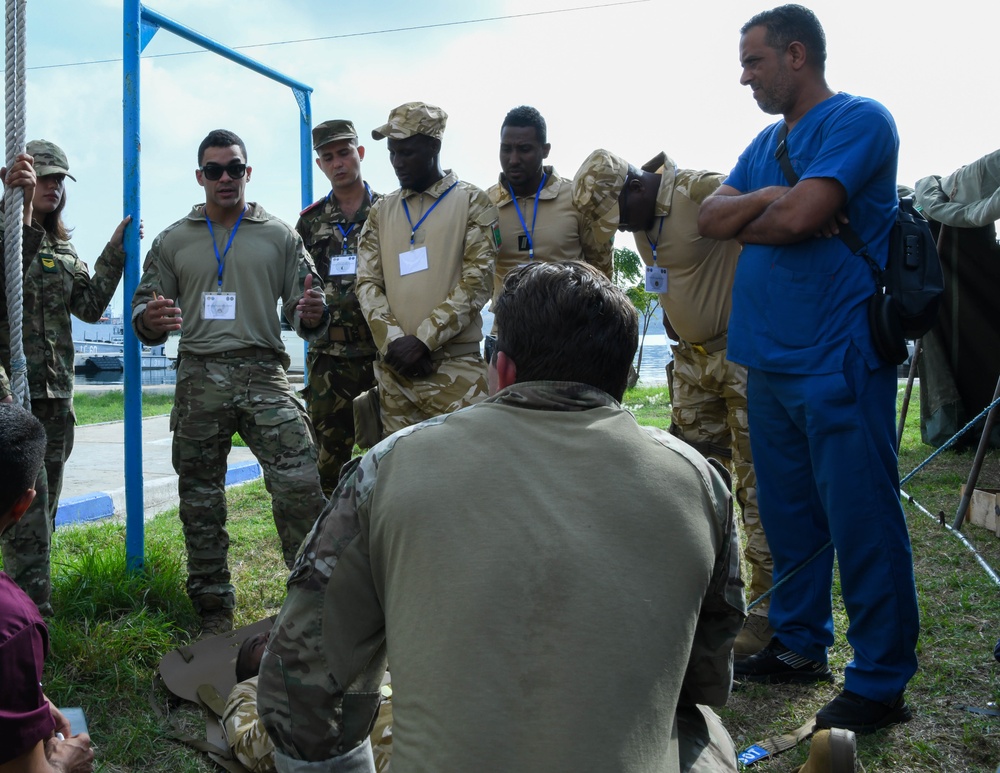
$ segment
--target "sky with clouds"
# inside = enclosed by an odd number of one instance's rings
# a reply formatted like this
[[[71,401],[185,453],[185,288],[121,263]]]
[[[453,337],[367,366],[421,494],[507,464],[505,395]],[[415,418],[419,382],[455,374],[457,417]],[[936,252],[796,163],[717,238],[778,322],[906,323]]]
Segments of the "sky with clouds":
[[[341,2],[337,0],[150,0],[149,8],[311,87],[312,125],[333,117],[354,120],[367,151],[362,172],[376,191],[398,188],[383,142],[371,140],[370,131],[399,103],[421,99],[443,107],[450,114],[441,152],[443,165],[484,189],[496,181],[499,128],[506,111],[520,103],[536,106],[548,120],[551,161],[564,176],[572,176],[589,151],[604,146],[638,165],[664,150],[681,166],[727,172],[750,139],[773,118],[760,112],[747,89],[739,85],[738,30],[753,13],[771,6],[738,0],[681,3],[664,0],[450,0]],[[959,0],[943,4],[895,3],[817,0],[810,4],[825,27],[828,41],[827,78],[831,88],[877,98],[895,115],[901,138],[899,181],[911,185],[924,175],[943,175],[1000,147],[996,44],[1000,5]],[[299,110],[291,90],[160,30],[145,49],[141,63],[141,211],[146,233],[140,261],[154,236],[204,198],[194,178],[197,144],[211,128],[229,128],[245,139],[253,172],[246,195],[293,224],[302,205],[299,169]],[[75,228],[73,241],[81,257],[91,265],[122,216],[122,0],[37,0],[27,4],[27,137],[52,139],[66,150],[76,182],[69,181],[65,220]],[[325,195],[329,184],[316,170],[313,198]],[[632,246],[627,234],[616,243]]]

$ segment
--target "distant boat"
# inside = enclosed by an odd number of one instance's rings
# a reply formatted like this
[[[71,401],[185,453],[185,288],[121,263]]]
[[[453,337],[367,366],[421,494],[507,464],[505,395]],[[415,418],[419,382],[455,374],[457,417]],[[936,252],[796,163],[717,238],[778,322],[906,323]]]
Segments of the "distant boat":
[[[74,371],[80,373],[103,371],[124,371],[124,322],[122,317],[114,315],[110,307],[96,324],[85,322],[75,317],[71,318],[75,354],[74,361]],[[141,366],[143,370],[163,369],[171,367],[172,363],[164,354],[164,346],[154,347],[143,346],[141,353]]]

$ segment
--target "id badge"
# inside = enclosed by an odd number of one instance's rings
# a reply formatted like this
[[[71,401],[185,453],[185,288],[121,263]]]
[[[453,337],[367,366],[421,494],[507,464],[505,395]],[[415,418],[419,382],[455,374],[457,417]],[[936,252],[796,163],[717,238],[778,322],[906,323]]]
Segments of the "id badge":
[[[400,265],[400,275],[403,276],[429,269],[428,259],[426,246],[422,246],[406,252],[400,253],[399,257]]]
[[[357,268],[357,254],[343,254],[331,257],[329,275],[352,275],[356,274]]]
[[[205,292],[203,295],[203,317],[206,319],[231,320],[235,320],[236,298],[235,293],[219,293]]]
[[[645,274],[645,289],[647,292],[661,294],[667,292],[667,271],[665,268],[656,266],[647,266]]]

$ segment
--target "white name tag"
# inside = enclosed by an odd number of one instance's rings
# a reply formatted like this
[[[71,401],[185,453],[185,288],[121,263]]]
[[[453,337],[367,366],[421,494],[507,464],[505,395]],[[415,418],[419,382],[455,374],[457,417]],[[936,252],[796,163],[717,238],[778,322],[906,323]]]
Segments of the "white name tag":
[[[667,292],[667,271],[664,267],[651,266],[647,266],[645,274],[645,290],[648,292],[661,294]]]
[[[215,293],[207,292],[203,294],[203,318],[208,319],[231,320],[235,320],[236,298],[235,293]]]
[[[331,258],[330,264],[329,275],[352,275],[356,274],[357,268],[357,254],[342,254]]]
[[[406,252],[400,253],[399,257],[400,265],[400,275],[403,276],[428,269],[428,259],[426,246],[423,246]]]

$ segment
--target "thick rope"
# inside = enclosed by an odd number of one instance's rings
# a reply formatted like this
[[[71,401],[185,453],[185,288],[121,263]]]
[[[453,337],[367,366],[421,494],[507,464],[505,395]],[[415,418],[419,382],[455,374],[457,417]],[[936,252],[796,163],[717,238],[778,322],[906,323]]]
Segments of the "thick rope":
[[[4,194],[5,211],[4,216],[5,233],[4,246],[5,285],[10,337],[10,379],[15,402],[30,408],[30,395],[27,377],[27,366],[23,344],[23,289],[22,240],[23,188],[8,186]],[[25,0],[7,0],[5,18],[5,156],[7,170],[12,167],[18,154],[24,152],[25,144],[24,110],[25,104]]]

